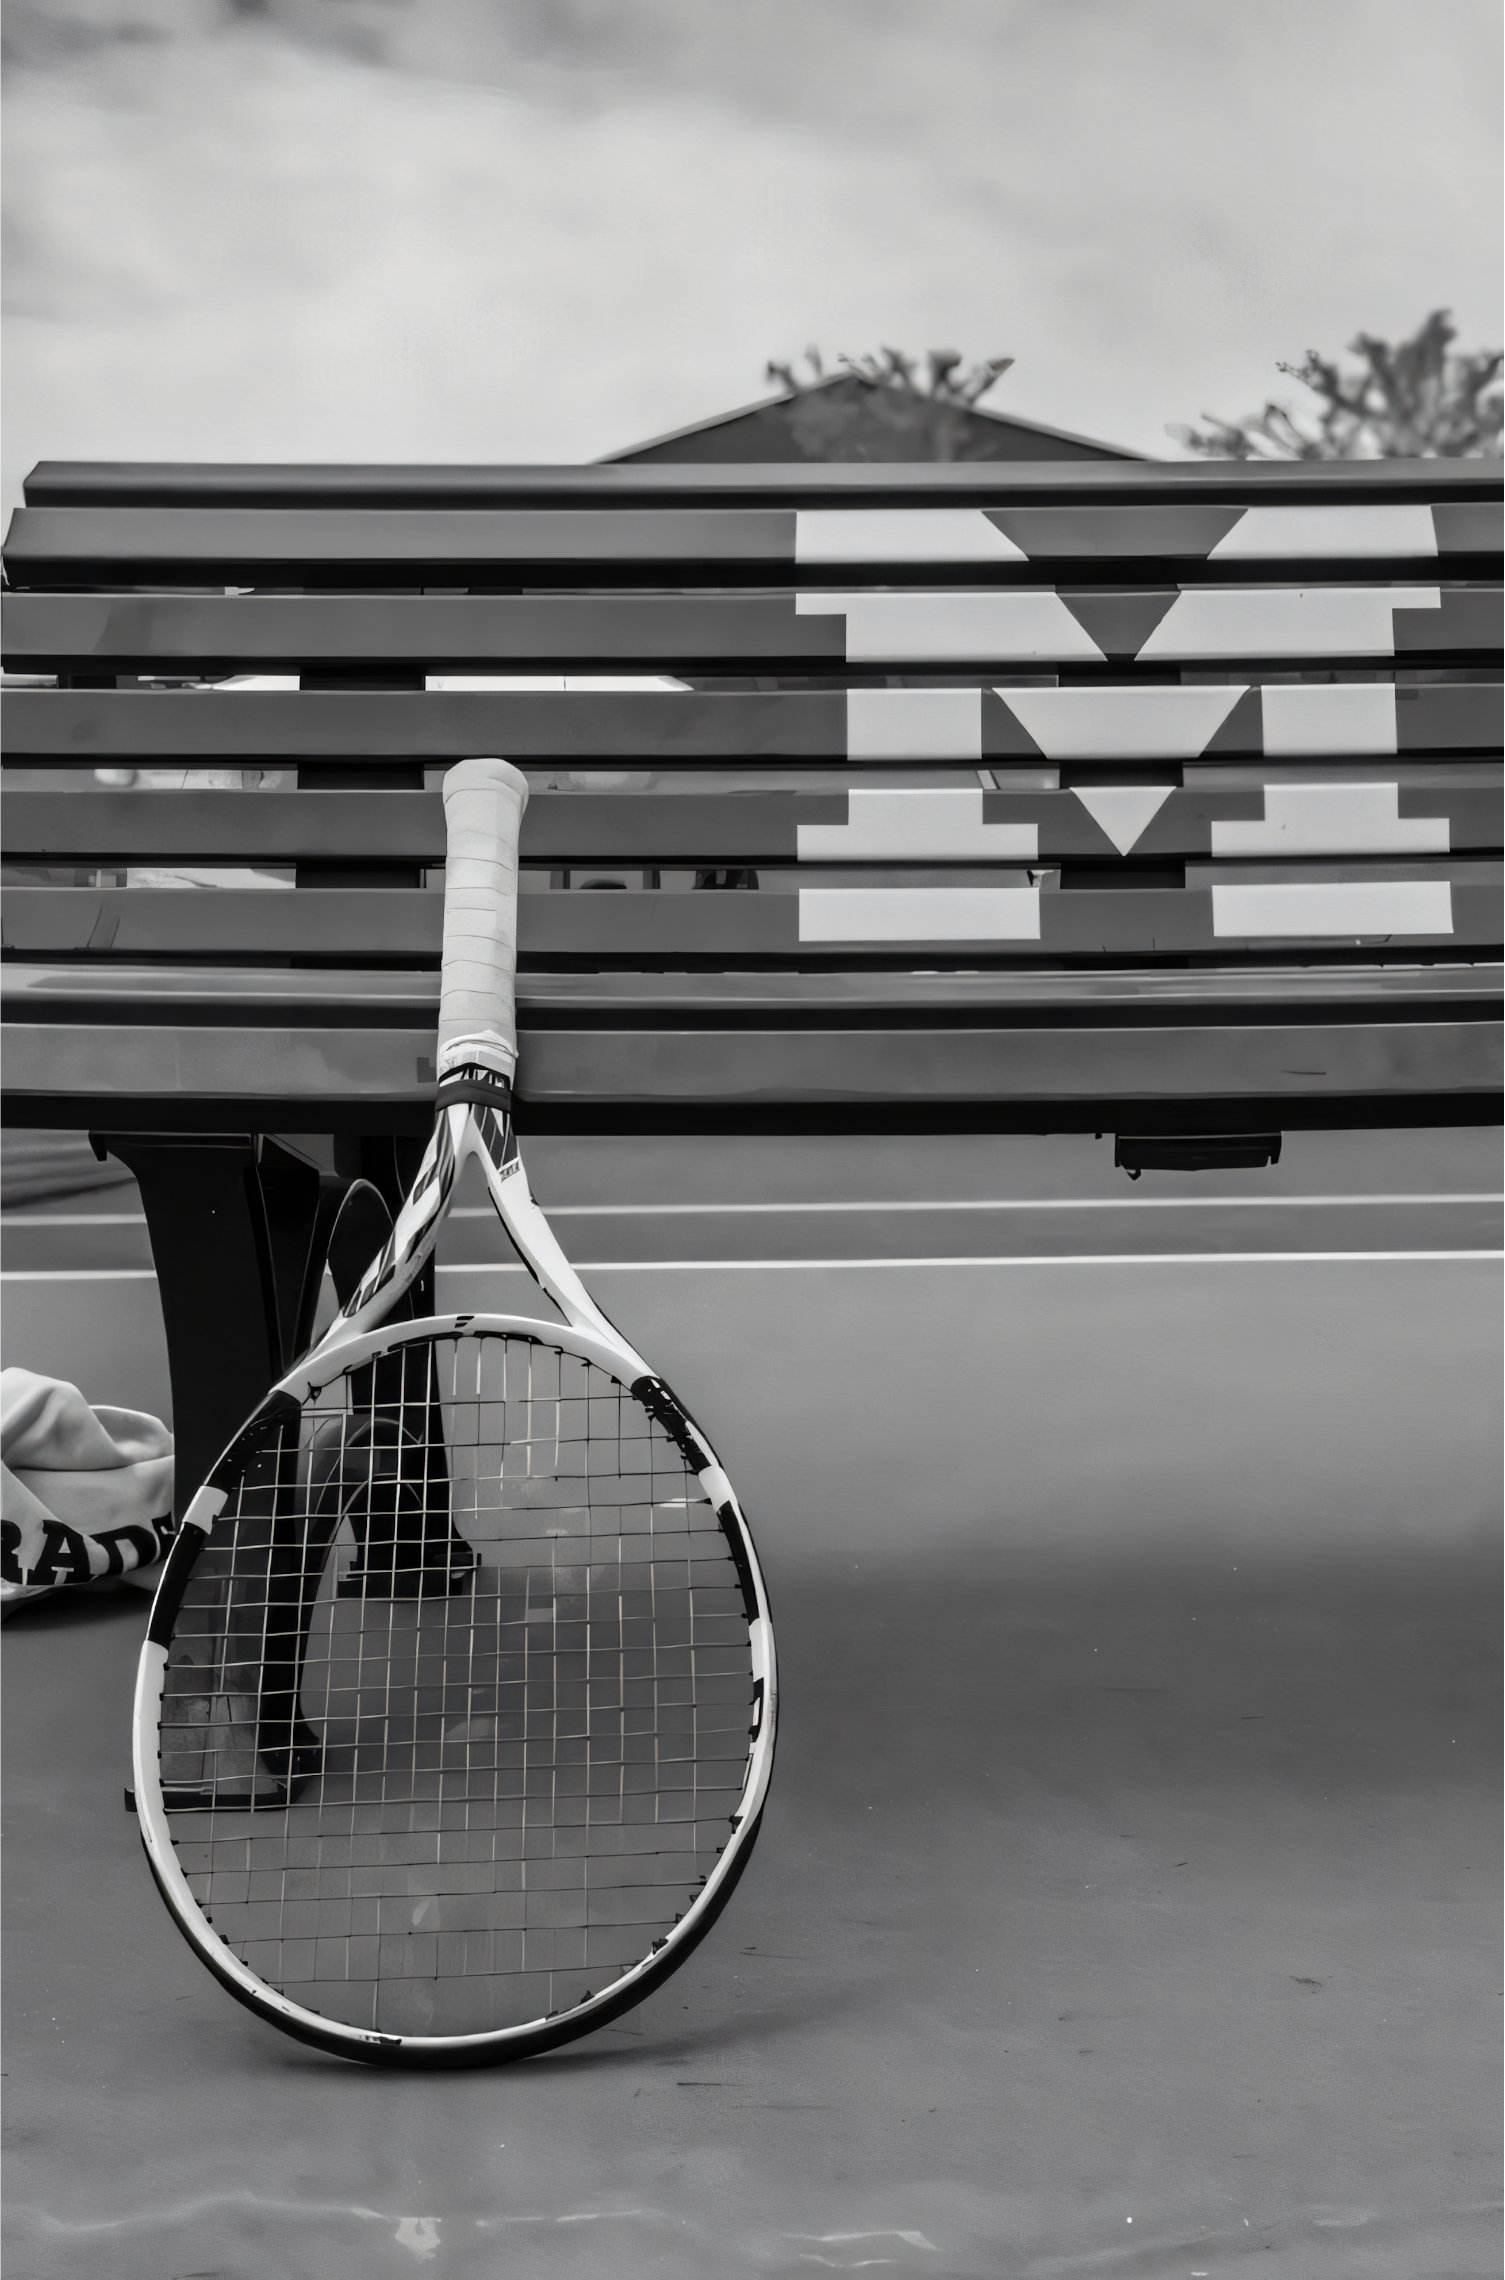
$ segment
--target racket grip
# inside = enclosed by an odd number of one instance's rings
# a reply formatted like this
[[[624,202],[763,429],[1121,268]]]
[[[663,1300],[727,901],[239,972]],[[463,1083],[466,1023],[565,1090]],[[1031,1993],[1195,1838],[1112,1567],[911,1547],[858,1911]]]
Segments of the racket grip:
[[[517,1055],[515,995],[519,833],[529,785],[520,771],[499,758],[471,758],[448,770],[443,782],[447,846],[437,1073],[440,1083],[457,1067],[476,1064],[511,1082]]]

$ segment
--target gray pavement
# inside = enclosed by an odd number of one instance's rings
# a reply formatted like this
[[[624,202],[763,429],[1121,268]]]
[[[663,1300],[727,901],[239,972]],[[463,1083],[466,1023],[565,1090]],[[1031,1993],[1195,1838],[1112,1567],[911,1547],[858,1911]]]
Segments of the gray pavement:
[[[575,1257],[600,1262],[599,1295],[716,1431],[753,1516],[773,1589],[785,1697],[779,1760],[764,1836],[728,1913],[680,1974],[618,2028],[526,2068],[433,2080],[371,2075],[310,2055],[241,2014],[194,1963],[155,1897],[120,1797],[143,1600],[129,1591],[26,1609],[5,1628],[10,2269],[36,2279],[205,2280],[774,2275],[865,2269],[958,2276],[1227,2275],[1253,2254],[1268,2275],[1449,2280],[1498,2272],[1498,1279],[1485,1205],[1449,1203],[907,1213],[899,1264],[875,1265],[894,1232],[856,1213],[593,1214],[601,1202],[1092,1201],[1125,1193],[1105,1143],[784,1143],[607,1156],[598,1143],[534,1146],[534,1181]],[[162,1395],[149,1280],[130,1221],[26,1236],[23,1271],[81,1277],[8,1286],[7,1358],[76,1375],[97,1400]],[[1492,1135],[1293,1139],[1274,1174],[1142,1183],[1128,1194],[1488,1195],[1500,1187]],[[448,1267],[465,1298],[533,1310],[527,1287],[490,1261],[481,1221],[459,1221]],[[57,1219],[132,1209],[129,1188],[58,1207]]]

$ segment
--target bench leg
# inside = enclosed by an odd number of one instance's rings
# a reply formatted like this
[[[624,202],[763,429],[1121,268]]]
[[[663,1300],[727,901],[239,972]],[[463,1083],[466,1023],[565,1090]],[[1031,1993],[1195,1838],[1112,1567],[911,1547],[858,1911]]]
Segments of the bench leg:
[[[152,1245],[168,1351],[176,1442],[175,1511],[180,1515],[226,1444],[280,1373],[281,1350],[273,1244],[263,1197],[255,1135],[91,1134],[97,1155],[113,1155],[136,1176]]]
[[[376,1199],[346,1215],[340,1238],[340,1206],[362,1177],[375,1189],[388,1213],[395,1213],[421,1160],[423,1143],[386,1134],[337,1143],[337,1170],[332,1176],[284,1140],[268,1135],[97,1133],[90,1136],[97,1155],[117,1157],[137,1179],[152,1245],[168,1351],[176,1444],[175,1509],[180,1515],[235,1431],[308,1343],[331,1237],[342,1255],[330,1261],[342,1301],[380,1245],[387,1223]],[[412,1292],[411,1312],[435,1310],[432,1263]]]

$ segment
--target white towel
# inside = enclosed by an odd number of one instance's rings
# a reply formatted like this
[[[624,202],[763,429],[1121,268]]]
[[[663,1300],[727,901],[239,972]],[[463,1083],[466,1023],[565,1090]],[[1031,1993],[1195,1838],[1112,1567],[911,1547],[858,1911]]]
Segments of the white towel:
[[[110,1406],[92,1407],[75,1386],[16,1367],[0,1373],[0,1611],[65,1585],[98,1580],[153,1568],[160,1558],[172,1503],[173,1440],[165,1425],[149,1415]]]

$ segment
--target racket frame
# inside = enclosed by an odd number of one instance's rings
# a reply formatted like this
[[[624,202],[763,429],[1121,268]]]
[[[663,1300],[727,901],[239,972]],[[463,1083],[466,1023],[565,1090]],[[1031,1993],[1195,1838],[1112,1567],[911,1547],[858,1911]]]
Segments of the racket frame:
[[[154,1878],[180,1931],[227,1992],[299,2040],[362,2061],[441,2067],[500,2062],[535,2054],[594,2030],[640,2002],[678,1966],[719,1915],[753,1848],[771,1776],[777,1723],[776,1655],[767,1593],[750,1532],[726,1472],[688,1412],[589,1297],[531,1194],[510,1124],[510,1087],[489,1071],[467,1069],[442,1085],[435,1131],[388,1242],[323,1338],[274,1386],[199,1488],[181,1519],[157,1590],[138,1669],[133,1720],[134,1784],[140,1833]],[[754,1720],[743,1792],[713,1871],[681,1919],[645,1956],[592,1997],[563,2013],[465,2036],[404,2036],[356,2027],[304,2009],[242,1964],[213,1930],[190,1889],[173,1847],[158,1759],[160,1714],[173,1629],[193,1567],[246,1457],[263,1439],[300,1415],[307,1400],[330,1379],[409,1344],[487,1334],[526,1337],[592,1362],[634,1394],[675,1440],[715,1511],[731,1550],[748,1616]],[[465,1161],[479,1161],[497,1214],[523,1263],[565,1318],[562,1324],[501,1314],[440,1315],[381,1326],[431,1255]]]

